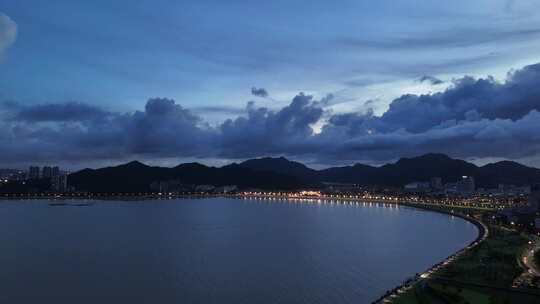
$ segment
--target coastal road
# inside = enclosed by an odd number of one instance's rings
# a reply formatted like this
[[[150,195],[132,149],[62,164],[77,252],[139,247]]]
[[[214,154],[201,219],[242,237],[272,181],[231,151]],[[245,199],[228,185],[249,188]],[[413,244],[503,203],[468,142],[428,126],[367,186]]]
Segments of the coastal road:
[[[535,237],[530,247],[526,249],[526,251],[522,257],[522,261],[523,263],[527,268],[529,273],[535,276],[540,277],[540,270],[538,266],[540,266],[535,263],[534,254],[534,253],[540,250],[540,241],[539,239]]]

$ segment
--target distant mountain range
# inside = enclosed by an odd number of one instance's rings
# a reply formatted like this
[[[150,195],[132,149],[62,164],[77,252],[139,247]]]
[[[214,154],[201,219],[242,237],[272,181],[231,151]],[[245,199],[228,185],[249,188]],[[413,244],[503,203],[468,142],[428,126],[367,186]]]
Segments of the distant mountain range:
[[[70,174],[68,179],[69,185],[80,191],[99,192],[146,192],[151,190],[150,185],[154,182],[177,180],[185,184],[222,186],[229,185],[236,185],[241,188],[282,189],[295,189],[305,186],[304,182],[295,177],[274,172],[252,169],[235,164],[231,164],[220,168],[210,167],[197,163],[187,163],[171,168],[149,166],[136,161],[117,166],[98,169],[86,169]]]
[[[284,190],[318,186],[324,182],[351,183],[374,186],[389,186],[398,187],[414,181],[428,181],[432,177],[441,177],[444,183],[457,181],[465,175],[474,177],[478,187],[496,187],[499,183],[521,185],[540,182],[540,169],[528,167],[515,162],[503,161],[479,167],[466,161],[451,158],[443,154],[428,154],[417,157],[401,159],[395,163],[377,167],[360,164],[316,170],[310,168],[298,162],[288,160],[282,157],[274,158],[267,157],[248,160],[239,164],[234,163],[220,168],[207,166],[197,163],[187,163],[171,168],[149,166],[136,161],[114,167],[109,167],[98,169],[86,169],[69,175],[69,184],[79,190],[95,192],[141,192],[150,191],[150,184],[157,181],[178,180],[185,184],[203,184],[219,186],[228,185],[236,185],[241,188],[278,189]]]
[[[334,167],[321,170],[313,170],[298,162],[289,161],[284,158],[262,158],[245,161],[239,166],[260,170],[265,170],[293,176],[304,181],[351,183],[366,185],[393,186],[400,186],[417,181],[428,181],[433,177],[441,177],[444,183],[457,181],[463,176],[473,176],[478,187],[495,187],[502,183],[507,184],[522,185],[540,182],[540,169],[528,167],[513,161],[503,161],[482,166],[477,166],[464,160],[454,159],[442,154],[430,153],[418,157],[408,158],[403,158],[394,163],[376,167],[362,164],[340,167]]]

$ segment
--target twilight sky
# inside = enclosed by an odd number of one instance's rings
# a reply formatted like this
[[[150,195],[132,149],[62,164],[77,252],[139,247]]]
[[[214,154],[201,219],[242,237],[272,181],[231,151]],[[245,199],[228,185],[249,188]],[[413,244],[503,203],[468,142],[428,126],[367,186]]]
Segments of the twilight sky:
[[[425,0],[360,1],[278,0],[261,2],[253,1],[94,0],[0,1],[0,167],[21,167],[30,164],[59,164],[70,168],[93,167],[135,159],[168,166],[191,160],[216,165],[252,157],[284,155],[316,167],[359,162],[377,164],[429,152],[440,152],[482,164],[493,160],[510,159],[540,167],[540,57],[540,0],[429,1]]]

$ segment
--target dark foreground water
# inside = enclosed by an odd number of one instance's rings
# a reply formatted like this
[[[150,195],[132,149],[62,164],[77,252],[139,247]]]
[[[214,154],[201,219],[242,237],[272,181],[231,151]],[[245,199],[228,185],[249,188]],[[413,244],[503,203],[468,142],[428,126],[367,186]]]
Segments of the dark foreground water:
[[[422,271],[472,241],[478,235],[475,227],[459,218],[403,207],[386,207],[374,204],[343,205],[324,203],[273,202],[258,200],[217,199],[120,202],[97,201],[93,206],[49,206],[47,201],[0,201],[0,303],[219,303],[368,303],[416,272]]]

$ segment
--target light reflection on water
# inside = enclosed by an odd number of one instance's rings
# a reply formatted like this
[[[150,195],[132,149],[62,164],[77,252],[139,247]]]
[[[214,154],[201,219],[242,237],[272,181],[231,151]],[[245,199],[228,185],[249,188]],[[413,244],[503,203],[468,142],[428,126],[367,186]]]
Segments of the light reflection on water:
[[[477,228],[461,219],[393,204],[311,199],[250,198],[240,199],[210,198],[120,202],[116,201],[87,201],[95,204],[88,206],[49,206],[47,201],[0,202],[0,273],[0,303],[34,303],[38,302],[73,303],[299,303],[368,303],[416,272],[422,271],[475,239]]]

